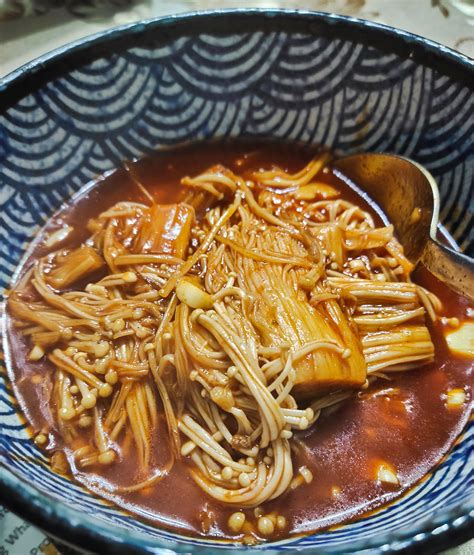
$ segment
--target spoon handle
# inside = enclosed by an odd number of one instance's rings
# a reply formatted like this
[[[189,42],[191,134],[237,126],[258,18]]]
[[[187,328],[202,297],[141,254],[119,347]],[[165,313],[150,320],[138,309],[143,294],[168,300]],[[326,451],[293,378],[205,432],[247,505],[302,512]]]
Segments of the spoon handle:
[[[459,252],[454,251],[431,238],[429,238],[421,258],[422,262],[429,271],[455,291],[466,297],[471,301],[474,301],[474,260],[467,256]]]

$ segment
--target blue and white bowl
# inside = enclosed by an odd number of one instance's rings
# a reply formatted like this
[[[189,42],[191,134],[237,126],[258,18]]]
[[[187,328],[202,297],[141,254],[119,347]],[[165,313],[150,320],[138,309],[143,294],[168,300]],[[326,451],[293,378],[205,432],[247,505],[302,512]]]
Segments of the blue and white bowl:
[[[438,180],[441,192],[441,220],[462,249],[473,254],[473,113],[474,63],[469,59],[420,37],[364,21],[326,14],[281,11],[238,10],[169,17],[123,27],[71,44],[23,67],[0,82],[0,288],[7,288],[30,241],[55,210],[88,181],[128,159],[180,143],[219,137],[268,137],[326,145],[342,154],[359,151],[388,151],[407,156],[426,166]],[[183,537],[135,520],[51,471],[43,454],[34,445],[12,394],[9,360],[5,349],[0,384],[1,501],[54,537],[100,553],[214,553],[219,549],[251,551],[215,541]],[[429,477],[391,506],[334,530],[272,544],[271,552],[299,550],[329,554],[356,551],[438,550],[469,538],[474,528],[474,427],[472,422],[451,453]]]

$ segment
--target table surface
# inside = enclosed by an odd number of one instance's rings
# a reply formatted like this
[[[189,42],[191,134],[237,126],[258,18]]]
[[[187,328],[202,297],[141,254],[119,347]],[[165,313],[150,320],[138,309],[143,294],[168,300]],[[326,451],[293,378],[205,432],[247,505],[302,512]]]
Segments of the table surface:
[[[66,0],[58,7],[59,2],[44,0],[0,0],[0,78],[25,63],[66,43],[109,28],[143,19],[188,11],[221,8],[244,7],[283,8],[315,10],[353,16],[386,24],[424,36],[474,58],[474,0],[212,0],[82,0]],[[0,507],[0,555],[59,555],[58,550],[36,529]],[[444,555],[474,555],[474,540],[462,546],[450,550]]]

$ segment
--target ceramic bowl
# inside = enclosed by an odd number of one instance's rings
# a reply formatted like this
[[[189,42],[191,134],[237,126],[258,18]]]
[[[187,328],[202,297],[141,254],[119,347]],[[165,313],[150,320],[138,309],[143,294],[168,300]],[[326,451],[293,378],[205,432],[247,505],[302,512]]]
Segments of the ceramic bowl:
[[[376,24],[328,14],[262,10],[237,10],[168,17],[122,27],[71,44],[24,66],[0,82],[0,288],[7,288],[29,243],[53,212],[90,179],[119,165],[124,160],[186,142],[221,137],[267,137],[326,145],[338,152],[381,151],[399,153],[427,166],[441,186],[441,221],[464,251],[472,252],[474,63],[465,57],[422,38]],[[215,541],[178,536],[134,519],[49,470],[44,456],[34,445],[13,396],[9,378],[10,362],[6,348],[0,383],[1,502],[57,538],[98,553],[214,553],[219,549],[240,552],[243,548]],[[382,510],[336,529],[263,546],[271,552],[300,550],[328,554],[364,550],[375,552],[437,550],[468,539],[474,527],[473,469],[474,429],[472,422],[447,458],[422,482],[401,499]]]

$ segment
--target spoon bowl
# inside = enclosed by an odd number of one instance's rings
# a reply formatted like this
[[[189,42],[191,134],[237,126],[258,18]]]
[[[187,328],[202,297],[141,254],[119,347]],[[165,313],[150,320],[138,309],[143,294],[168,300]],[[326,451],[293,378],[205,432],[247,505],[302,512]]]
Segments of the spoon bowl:
[[[397,155],[373,153],[367,153],[345,157],[336,161],[335,168],[352,181],[361,186],[378,205],[393,224],[398,238],[403,246],[406,255],[411,262],[423,264],[429,271],[455,291],[474,301],[474,260],[460,252],[456,251],[441,243],[437,239],[440,199],[438,188],[435,179],[425,168],[413,161]]]

